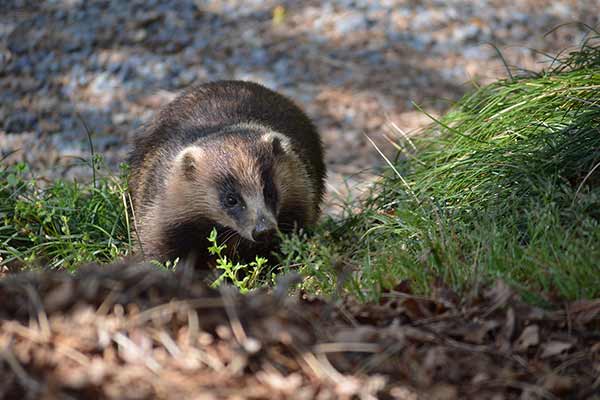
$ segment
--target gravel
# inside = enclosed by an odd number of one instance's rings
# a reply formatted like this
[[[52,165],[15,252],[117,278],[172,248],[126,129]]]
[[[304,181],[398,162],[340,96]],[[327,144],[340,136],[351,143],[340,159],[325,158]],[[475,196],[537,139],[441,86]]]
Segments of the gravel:
[[[553,54],[580,43],[587,31],[582,24],[570,24],[543,36],[557,25],[578,21],[593,27],[599,24],[600,0],[454,1],[269,1],[97,1],[57,0],[49,1],[3,1],[0,16],[0,157],[20,148],[4,162],[28,160],[41,175],[86,179],[91,174],[88,168],[74,158],[90,156],[83,120],[91,131],[96,152],[103,154],[109,168],[116,170],[125,159],[132,134],[181,89],[192,83],[221,79],[245,79],[258,81],[295,99],[316,122],[323,135],[328,154],[330,204],[337,195],[356,195],[376,174],[383,161],[363,135],[372,136],[388,155],[394,151],[384,137],[391,121],[411,135],[430,121],[414,109],[413,101],[437,116],[475,83],[484,84],[507,75],[502,62],[489,42],[499,47],[508,63],[536,71],[550,61],[543,53]]]

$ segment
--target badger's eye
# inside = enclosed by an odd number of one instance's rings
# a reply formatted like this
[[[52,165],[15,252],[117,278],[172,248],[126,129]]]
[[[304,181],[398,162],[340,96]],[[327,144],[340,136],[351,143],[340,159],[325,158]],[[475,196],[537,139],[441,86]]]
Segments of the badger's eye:
[[[231,208],[237,205],[239,202],[238,198],[234,195],[230,194],[225,197],[225,206]]]

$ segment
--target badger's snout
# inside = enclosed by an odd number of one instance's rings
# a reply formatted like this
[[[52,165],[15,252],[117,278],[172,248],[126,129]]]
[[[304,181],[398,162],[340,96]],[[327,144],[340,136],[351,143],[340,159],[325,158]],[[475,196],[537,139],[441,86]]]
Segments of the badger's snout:
[[[256,224],[252,231],[252,237],[254,241],[259,242],[268,242],[272,240],[277,230],[277,226],[275,222],[269,219],[263,215],[262,215],[257,218]]]

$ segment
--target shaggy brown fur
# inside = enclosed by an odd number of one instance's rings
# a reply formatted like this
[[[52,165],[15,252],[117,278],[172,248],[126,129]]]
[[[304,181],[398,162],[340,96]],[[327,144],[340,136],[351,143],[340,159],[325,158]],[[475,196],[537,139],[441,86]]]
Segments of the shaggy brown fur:
[[[300,109],[288,99],[258,84],[238,81],[222,81],[191,87],[160,111],[158,115],[135,139],[130,159],[131,171],[129,185],[132,194],[140,244],[145,256],[163,261],[193,255],[200,267],[206,266],[208,243],[206,237],[215,226],[231,250],[247,260],[258,254],[268,254],[275,242],[271,237],[274,228],[284,232],[313,225],[317,220],[324,191],[325,171],[321,141],[315,127]]]

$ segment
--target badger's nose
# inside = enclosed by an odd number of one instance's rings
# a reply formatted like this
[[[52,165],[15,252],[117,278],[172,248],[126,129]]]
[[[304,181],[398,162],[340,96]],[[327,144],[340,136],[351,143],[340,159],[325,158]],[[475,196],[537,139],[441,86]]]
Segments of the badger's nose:
[[[255,241],[260,242],[266,242],[270,241],[273,237],[276,231],[275,226],[267,221],[263,218],[258,221],[258,222],[252,231],[252,237]]]

